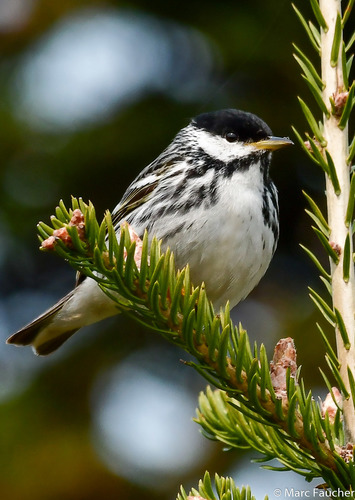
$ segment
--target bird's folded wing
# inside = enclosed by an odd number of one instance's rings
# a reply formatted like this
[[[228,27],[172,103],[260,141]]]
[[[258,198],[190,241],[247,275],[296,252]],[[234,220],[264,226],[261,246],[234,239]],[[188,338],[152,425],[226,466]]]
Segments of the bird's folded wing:
[[[159,180],[155,180],[155,181],[137,188],[132,189],[132,191],[128,193],[127,197],[123,199],[121,203],[116,207],[112,215],[112,222],[116,231],[118,228],[120,223],[124,221],[128,214],[132,212],[132,211],[146,202],[158,184]]]

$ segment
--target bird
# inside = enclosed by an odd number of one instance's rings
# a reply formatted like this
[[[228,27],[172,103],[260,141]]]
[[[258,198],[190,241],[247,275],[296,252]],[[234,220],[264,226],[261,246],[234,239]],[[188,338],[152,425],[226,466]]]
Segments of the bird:
[[[231,108],[202,113],[191,120],[156,159],[146,166],[130,185],[112,213],[115,229],[118,234],[121,222],[126,220],[141,238],[145,232],[162,240],[163,249],[169,247],[174,253],[177,268],[181,269],[189,263],[192,282],[198,284],[204,282],[208,296],[217,309],[228,302],[233,308],[253,290],[265,273],[275,252],[279,235],[279,213],[277,189],[270,177],[269,168],[273,151],[294,144],[289,138],[273,136],[271,129],[262,119],[252,113]],[[36,355],[46,355],[56,350],[80,328],[119,313],[113,300],[107,297],[92,278],[84,277],[75,288],[48,310],[8,338],[7,343],[18,345],[31,345]]]

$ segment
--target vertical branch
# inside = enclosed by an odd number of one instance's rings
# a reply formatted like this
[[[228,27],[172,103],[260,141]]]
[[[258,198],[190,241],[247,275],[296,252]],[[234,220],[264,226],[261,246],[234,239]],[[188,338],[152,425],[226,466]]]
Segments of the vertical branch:
[[[333,161],[340,188],[340,192],[334,188],[334,182],[326,175],[328,218],[330,233],[329,241],[339,256],[339,262],[335,263],[331,258],[331,266],[333,305],[334,309],[339,311],[346,329],[350,343],[350,348],[344,341],[339,328],[339,321],[336,326],[336,336],[338,356],[340,364],[340,373],[350,395],[348,399],[344,401],[344,418],[346,437],[351,442],[355,443],[355,414],[348,376],[348,366],[353,372],[355,368],[355,332],[354,315],[355,297],[354,268],[351,263],[349,278],[344,270],[344,250],[346,238],[350,239],[350,255],[352,255],[352,228],[347,226],[345,221],[350,192],[350,168],[347,161],[349,145],[348,140],[348,129],[347,124],[343,130],[339,126],[339,117],[333,110],[328,117],[324,115],[324,137],[327,143],[326,150]],[[320,8],[327,26],[328,30],[321,29],[321,62],[322,80],[326,84],[322,94],[324,103],[328,103],[347,90],[345,87],[342,62],[342,37],[336,44],[335,37],[336,26],[341,21],[341,0],[320,0]]]

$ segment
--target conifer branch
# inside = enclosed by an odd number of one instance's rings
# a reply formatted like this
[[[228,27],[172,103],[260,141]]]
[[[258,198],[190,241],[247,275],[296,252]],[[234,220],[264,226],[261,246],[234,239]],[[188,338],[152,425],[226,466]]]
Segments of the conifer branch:
[[[324,115],[323,119],[324,127],[324,137],[327,143],[326,151],[332,159],[341,190],[340,194],[336,192],[331,178],[326,176],[328,219],[330,230],[329,240],[331,245],[336,248],[339,255],[338,263],[330,259],[333,307],[338,313],[339,320],[336,324],[337,349],[340,366],[340,375],[350,393],[348,369],[355,370],[355,324],[354,320],[355,298],[355,288],[354,267],[345,257],[353,252],[352,235],[352,222],[347,214],[348,205],[352,203],[350,196],[350,170],[347,158],[349,154],[348,131],[348,121],[353,101],[352,92],[348,89],[344,80],[344,73],[343,54],[341,50],[342,41],[341,4],[340,0],[320,0],[320,8],[329,30],[321,29],[321,63],[322,79],[325,84],[322,94],[324,103],[335,103],[335,107],[329,116]],[[351,395],[344,400],[343,412],[347,439],[355,444],[355,415],[353,399]],[[350,344],[349,349],[343,338],[341,328],[346,331]],[[349,109],[346,118],[342,120],[347,104]],[[342,99],[339,110],[335,102]],[[348,247],[347,254],[344,250]]]
[[[99,226],[96,219],[94,207],[74,198],[69,211],[61,201],[49,226],[40,222],[39,232],[43,250],[52,250],[65,259],[78,271],[94,279],[105,293],[114,301],[120,310],[193,355],[197,362],[188,362],[211,383],[230,396],[225,402],[232,412],[237,414],[237,429],[247,427],[255,432],[246,440],[254,449],[261,450],[260,436],[264,436],[266,455],[275,457],[291,470],[296,470],[310,478],[323,477],[331,487],[347,488],[351,481],[350,464],[345,461],[340,406],[331,411],[314,403],[310,392],[306,393],[297,369],[296,354],[292,339],[283,339],[276,345],[274,358],[270,365],[263,345],[252,349],[246,332],[240,325],[238,329],[230,319],[229,304],[217,314],[209,301],[203,285],[196,287],[191,283],[188,267],[176,273],[173,254],[168,249],[162,254],[160,242],[153,238],[151,243],[146,232],[142,242],[128,225],[123,225],[118,239],[108,212]],[[335,356],[328,359],[337,381],[340,377]],[[211,435],[221,436],[210,427]],[[329,385],[332,398],[338,400]],[[235,447],[241,446],[234,439]],[[271,442],[267,437],[273,435]],[[351,390],[355,392],[354,383]]]
[[[177,500],[252,500],[256,500],[254,496],[253,496],[249,487],[242,487],[241,489],[237,488],[232,478],[229,477],[225,478],[216,474],[214,480],[214,488],[211,479],[210,474],[206,472],[203,479],[199,481],[198,490],[193,487],[188,496],[181,485],[180,492],[177,497]],[[268,496],[265,496],[264,500],[268,500]]]
[[[354,267],[351,257],[353,253],[353,237],[355,184],[351,167],[355,143],[354,138],[349,148],[348,123],[353,109],[355,84],[349,82],[350,72],[353,56],[347,54],[354,40],[354,33],[346,45],[343,39],[343,27],[349,19],[353,4],[350,0],[345,8],[345,13],[342,19],[340,0],[320,0],[318,5],[314,0],[312,7],[319,25],[320,62],[321,72],[319,76],[315,67],[303,53],[295,47],[296,51],[295,57],[303,72],[304,77],[323,116],[323,120],[318,122],[308,105],[301,99],[301,106],[314,137],[306,133],[307,140],[304,144],[301,135],[295,130],[296,136],[305,152],[325,172],[327,204],[327,217],[324,216],[310,197],[306,194],[311,210],[306,210],[317,226],[313,228],[329,257],[330,263],[330,271],[325,270],[315,255],[309,249],[304,249],[320,271],[322,280],[330,293],[332,300],[331,305],[314,291],[310,289],[310,296],[325,318],[335,329],[337,348],[337,354],[332,353],[328,342],[326,345],[326,360],[335,380],[343,393],[343,414],[346,440],[351,443],[355,443],[355,418],[353,392],[353,372],[355,365],[355,323],[354,319],[355,299],[355,290]],[[314,40],[309,36],[312,46]]]

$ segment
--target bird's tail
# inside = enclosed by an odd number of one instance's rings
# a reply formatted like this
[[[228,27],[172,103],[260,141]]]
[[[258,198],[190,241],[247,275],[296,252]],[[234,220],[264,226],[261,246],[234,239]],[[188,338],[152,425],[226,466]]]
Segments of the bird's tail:
[[[49,354],[57,349],[80,328],[68,329],[68,325],[64,324],[60,327],[54,320],[57,315],[73,296],[74,289],[53,306],[27,325],[12,335],[7,339],[7,343],[22,346],[31,345],[34,351],[38,355],[45,355]]]

